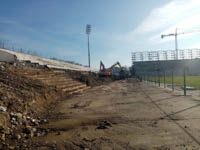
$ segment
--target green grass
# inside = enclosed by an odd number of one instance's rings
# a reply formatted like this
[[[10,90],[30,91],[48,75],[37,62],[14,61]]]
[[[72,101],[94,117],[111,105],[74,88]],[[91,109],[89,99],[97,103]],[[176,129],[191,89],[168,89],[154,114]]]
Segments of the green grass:
[[[192,87],[196,87],[194,88],[200,89],[200,76],[187,76],[186,79],[186,85]],[[174,84],[178,86],[183,86],[184,82],[184,78],[182,77],[174,77]],[[167,82],[165,83],[172,84],[172,78],[170,77],[166,77],[165,81]],[[155,79],[158,83],[158,78],[154,77],[150,78],[149,79],[153,81],[155,81]],[[162,76],[160,79],[161,84],[162,83],[164,82],[164,78]]]

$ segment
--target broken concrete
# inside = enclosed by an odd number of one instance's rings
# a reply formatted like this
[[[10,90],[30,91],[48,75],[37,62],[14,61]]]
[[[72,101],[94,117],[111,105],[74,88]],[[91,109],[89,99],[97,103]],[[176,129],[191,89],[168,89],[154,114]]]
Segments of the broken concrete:
[[[73,94],[78,94],[89,88],[85,83],[71,78],[69,74],[65,71],[61,71],[52,69],[35,66],[30,66],[29,63],[16,62],[14,63],[0,63],[0,140],[0,149],[7,149],[13,146],[16,150],[17,143],[23,142],[24,140],[28,140],[33,137],[45,134],[36,128],[41,124],[47,123],[47,119],[39,117],[49,108],[50,104],[56,103],[64,98],[68,97]]]

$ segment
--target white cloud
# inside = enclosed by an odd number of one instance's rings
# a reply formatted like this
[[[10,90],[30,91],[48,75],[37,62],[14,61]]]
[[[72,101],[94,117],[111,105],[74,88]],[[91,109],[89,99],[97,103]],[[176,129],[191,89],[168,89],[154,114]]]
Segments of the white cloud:
[[[200,48],[200,42],[198,43],[196,43],[188,47],[188,48],[192,48],[190,47],[195,48]]]
[[[177,23],[178,24],[173,25],[159,33],[158,33],[150,38],[149,40],[154,43],[157,44],[166,42],[172,40],[174,40],[174,37],[167,37],[163,39],[161,39],[161,35],[166,34],[176,33],[175,32],[176,27],[177,29],[178,34],[181,34],[178,37],[178,39],[183,39],[189,37],[187,36],[191,36],[195,34],[199,34],[200,28],[200,19],[199,21],[200,15],[198,15],[200,14],[189,17],[186,18]]]
[[[200,5],[200,1],[198,0],[173,0],[162,7],[153,9],[150,13],[148,17],[144,19],[142,23],[133,31],[136,33],[141,34],[145,33],[143,34],[160,30],[164,30],[165,28],[169,28],[177,24],[178,26],[180,21],[182,22],[181,27],[185,28],[186,27],[193,27],[197,24],[194,22],[198,22],[198,24],[200,23],[195,17],[191,18],[194,14],[199,14],[200,12],[198,9],[199,9]]]
[[[200,0],[173,0],[159,8],[154,8],[147,17],[143,20],[139,26],[122,37],[121,40],[128,42],[133,45],[132,43],[137,44],[138,44],[140,48],[150,47],[160,47],[160,45],[159,44],[174,40],[174,37],[167,37],[163,39],[161,39],[161,34],[166,34],[175,33],[175,29],[178,28],[178,33],[186,32],[185,33],[191,32],[196,30],[200,31]],[[190,36],[193,36],[193,34],[197,34],[199,32],[192,32],[194,33],[187,34],[183,34],[178,37],[179,41],[181,39],[187,39],[189,35]],[[195,47],[192,44],[191,47]]]

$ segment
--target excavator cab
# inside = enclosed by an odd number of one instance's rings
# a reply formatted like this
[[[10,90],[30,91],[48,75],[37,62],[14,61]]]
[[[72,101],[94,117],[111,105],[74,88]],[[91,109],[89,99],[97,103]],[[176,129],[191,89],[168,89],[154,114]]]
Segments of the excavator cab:
[[[111,71],[110,73],[109,69],[106,69],[102,61],[100,61],[100,68],[99,77],[107,77],[111,76]]]

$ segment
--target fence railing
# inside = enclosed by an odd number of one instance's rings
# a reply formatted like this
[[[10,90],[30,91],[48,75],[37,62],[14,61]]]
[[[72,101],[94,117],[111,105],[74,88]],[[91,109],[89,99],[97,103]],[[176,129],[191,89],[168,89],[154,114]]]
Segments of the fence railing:
[[[189,91],[200,90],[200,73],[199,75],[197,74],[194,75],[190,73],[188,68],[187,67],[183,67],[185,68],[182,68],[182,74],[180,74],[180,70],[178,71],[175,69],[174,68],[170,70],[161,70],[159,69],[153,72],[148,72],[142,71],[144,72],[139,72],[137,75],[141,80],[146,81],[160,87],[169,88],[171,88],[172,91],[178,90],[179,91],[183,91],[183,94],[186,96],[188,92]]]
[[[191,49],[179,49],[177,54],[177,58],[176,59],[176,54],[175,50],[169,50],[161,51],[163,50],[157,51],[152,51],[136,52],[132,52],[132,62],[134,65],[134,62],[152,61],[169,60],[177,60],[191,59],[200,58],[200,49],[198,48],[195,48]]]

